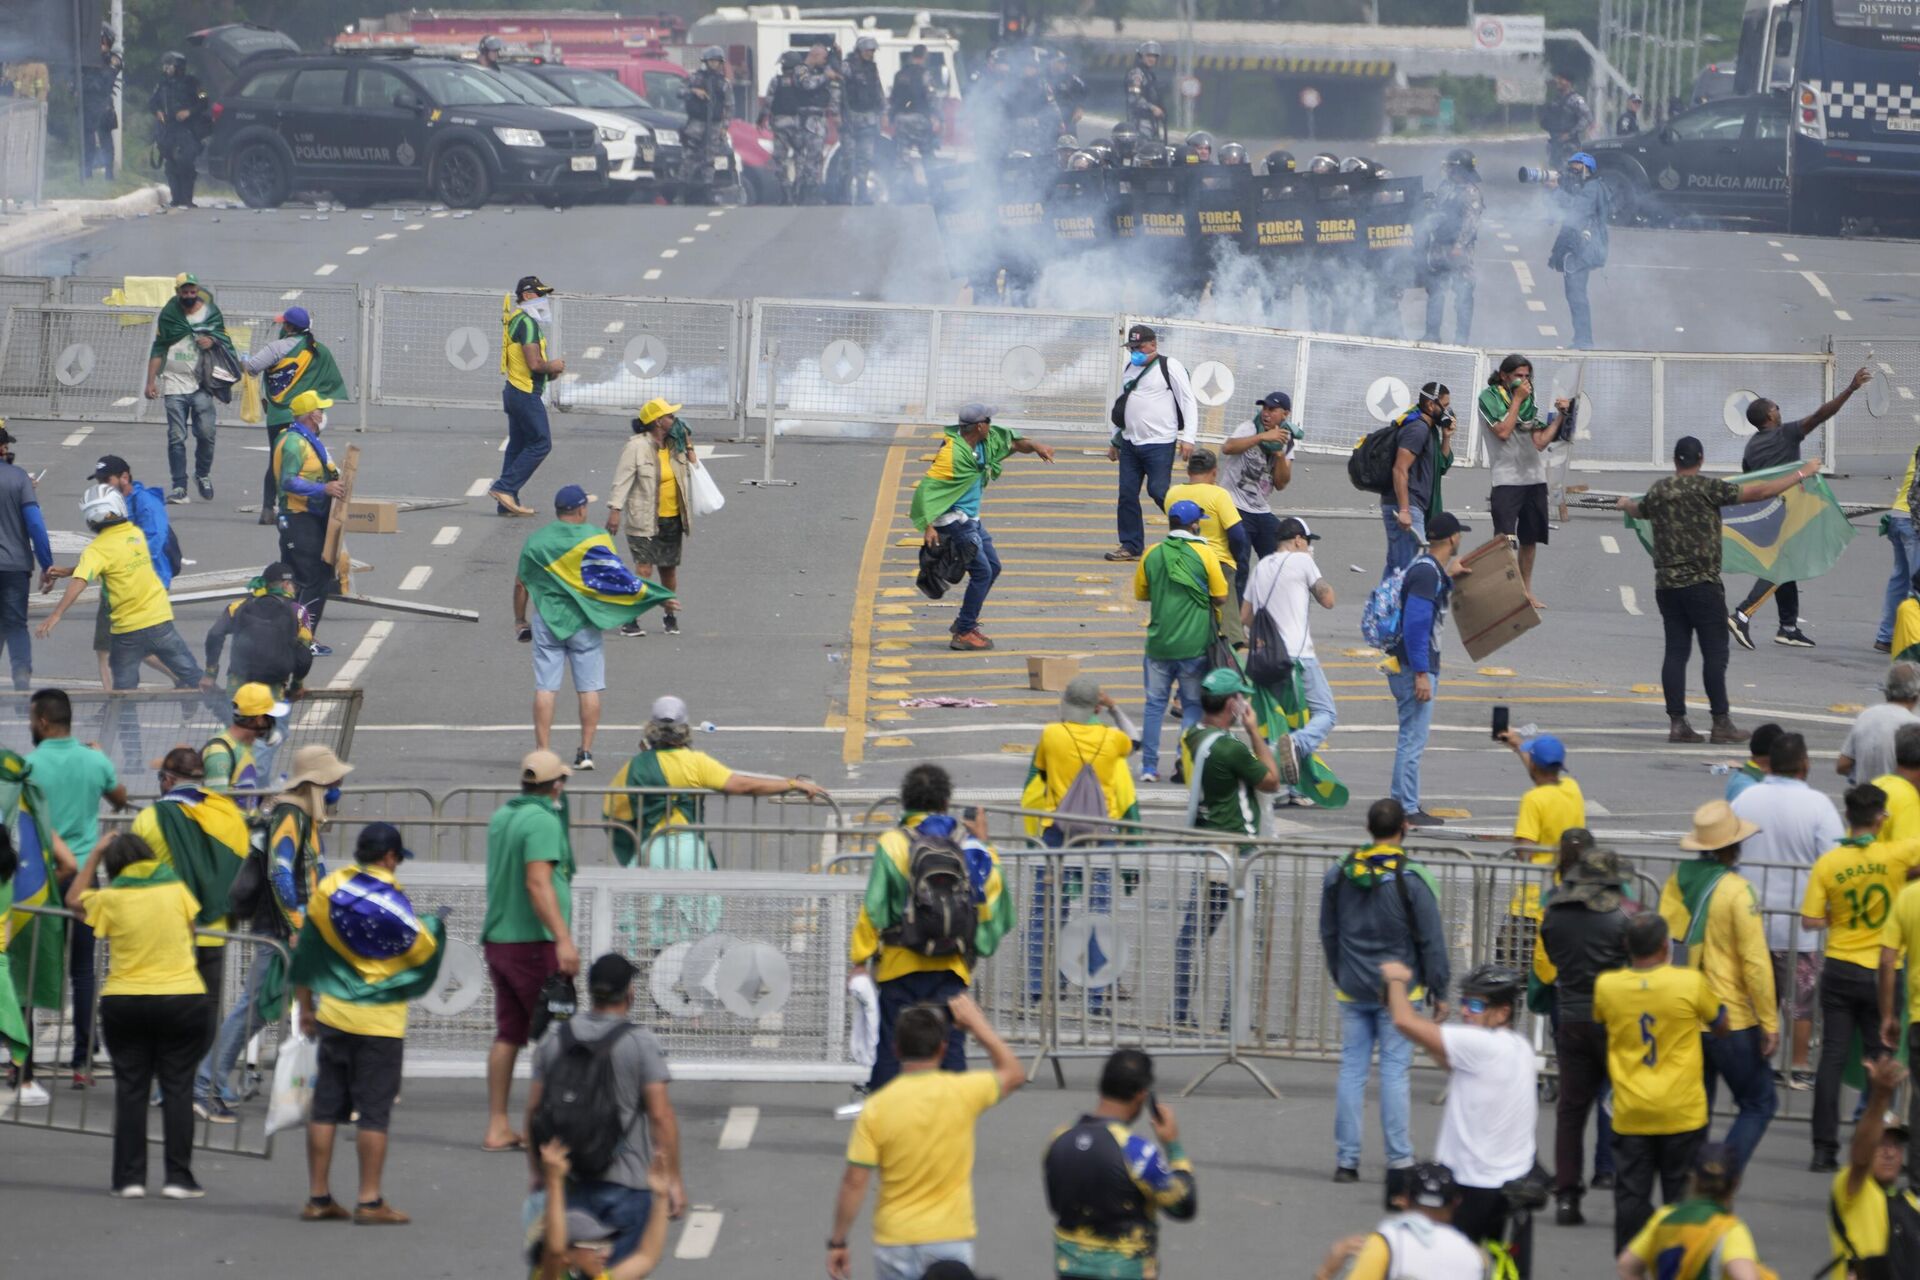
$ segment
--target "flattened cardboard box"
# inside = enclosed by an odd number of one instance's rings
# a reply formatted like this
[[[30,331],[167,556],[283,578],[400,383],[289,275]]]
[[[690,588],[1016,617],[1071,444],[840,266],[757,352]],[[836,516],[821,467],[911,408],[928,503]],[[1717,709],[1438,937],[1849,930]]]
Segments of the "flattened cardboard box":
[[[1470,659],[1479,661],[1539,624],[1539,614],[1528,604],[1524,585],[1520,576],[1515,549],[1503,535],[1465,555],[1463,564],[1471,571],[1455,578],[1450,616],[1453,628]]]

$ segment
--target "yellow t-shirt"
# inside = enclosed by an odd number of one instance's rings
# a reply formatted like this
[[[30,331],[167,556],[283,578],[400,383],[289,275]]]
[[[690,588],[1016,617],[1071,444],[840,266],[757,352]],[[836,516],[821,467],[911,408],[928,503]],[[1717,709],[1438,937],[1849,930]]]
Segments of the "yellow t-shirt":
[[[1835,1175],[1831,1191],[1832,1205],[1837,1208],[1854,1252],[1863,1259],[1882,1257],[1886,1254],[1889,1242],[1889,1222],[1886,1190],[1869,1174],[1862,1178],[1858,1191],[1851,1196],[1846,1193],[1850,1171],[1844,1168]],[[1829,1237],[1834,1256],[1847,1257],[1847,1251],[1827,1214]],[[1903,1191],[1910,1201],[1920,1211],[1920,1202],[1911,1191]]]
[[[1677,1268],[1685,1259],[1687,1241],[1684,1234],[1687,1228],[1667,1229],[1666,1222],[1678,1206],[1668,1205],[1659,1209],[1627,1246],[1627,1251],[1643,1263],[1649,1276],[1660,1277],[1682,1274]],[[1731,1225],[1720,1237],[1705,1265],[1683,1274],[1702,1280],[1724,1280],[1727,1264],[1737,1261],[1760,1262],[1750,1227],[1736,1218]]]
[[[1910,597],[1901,602],[1897,609],[1891,645],[1891,656],[1896,660],[1911,660],[1907,651],[1920,643],[1920,600]]]
[[[989,1070],[960,1073],[929,1070],[901,1074],[870,1097],[856,1121],[847,1148],[846,1162],[878,1170],[880,1185],[873,1220],[874,1243],[879,1246],[913,1245],[972,1239],[976,1233],[971,1176],[974,1160],[976,1118],[1001,1100],[998,1078]]]
[[[320,993],[316,1008],[316,1020],[322,1024],[344,1032],[365,1036],[403,1038],[406,1033],[408,1006],[405,1001],[383,1004],[357,1004]],[[383,867],[357,864],[358,872],[389,884],[398,885],[395,876]]]
[[[81,554],[73,574],[76,579],[99,584],[108,596],[112,634],[125,634],[173,621],[173,614],[167,592],[154,569],[144,533],[130,521],[117,522],[97,534]]]
[[[1645,1136],[1685,1133],[1707,1125],[1708,1112],[1703,1081],[1702,1034],[1717,1020],[1722,1008],[1702,973],[1694,970],[1663,966],[1615,970],[1598,976],[1594,989],[1593,1015],[1607,1030],[1609,1075],[1614,1089],[1614,1131]]]
[[[172,855],[153,805],[149,805],[136,813],[129,832],[145,841],[160,861],[171,864]],[[219,947],[227,945],[224,938],[195,935],[194,944],[200,947]],[[250,838],[242,817],[237,835],[239,849],[247,849]],[[209,929],[226,931],[230,926],[230,920],[224,916],[208,925]]]
[[[658,500],[658,517],[663,518],[674,518],[680,516],[680,503],[677,479],[671,463],[671,451],[664,446],[657,450],[659,479],[657,488]]]
[[[1241,523],[1241,516],[1228,491],[1220,485],[1209,483],[1188,483],[1171,486],[1165,496],[1165,507],[1169,508],[1178,501],[1186,500],[1195,502],[1205,514],[1197,528],[1226,569],[1237,569],[1237,564],[1230,551],[1225,531]]]
[[[1560,836],[1568,829],[1586,826],[1583,791],[1573,777],[1564,773],[1556,783],[1532,787],[1523,797],[1514,830],[1514,840],[1546,847],[1530,856],[1534,865],[1552,865],[1557,861]],[[1542,920],[1541,892],[1537,883],[1521,885],[1510,904],[1509,913],[1537,921]]]
[[[686,748],[658,751],[655,758],[669,787],[721,791],[733,777],[732,770],[706,753]],[[686,825],[686,817],[678,807],[669,807],[667,815],[655,829],[671,825]]]
[[[1916,463],[1920,461],[1920,451],[1916,451],[1909,459],[1901,482],[1892,503],[1892,510],[1899,514],[1911,514],[1908,496],[1915,477]]]
[[[1127,763],[1133,742],[1122,731],[1096,723],[1062,722],[1044,727],[1033,756],[1021,803],[1023,808],[1047,811],[1055,810],[1084,765],[1091,766],[1105,796],[1109,817],[1118,821],[1135,809],[1137,794]],[[1028,819],[1029,835],[1036,835],[1051,822],[1040,819]]]
[[[87,921],[97,936],[109,944],[108,976],[99,993],[103,996],[204,994],[207,990],[196,965],[192,922],[201,905],[184,883],[175,880],[141,887],[95,889],[84,892],[81,899]]]
[[[1891,912],[1879,938],[1881,946],[1901,953],[1903,962],[1912,967],[1910,957],[1920,954],[1920,882],[1910,882],[1896,893]],[[1920,1023],[1920,982],[1910,972],[1907,986],[1908,1022]]]
[[[1803,918],[1821,918],[1827,922],[1825,956],[1877,972],[1883,931],[1891,914],[1893,900],[1905,885],[1909,869],[1920,860],[1920,839],[1886,842],[1874,840],[1864,844],[1845,842],[1821,855],[1812,866],[1800,913]]]
[[[1716,881],[1709,899],[1703,940],[1689,947],[1686,966],[1703,972],[1714,996],[1726,1011],[1729,1031],[1739,1031],[1758,1024],[1765,1033],[1777,1032],[1779,1011],[1771,956],[1755,886],[1730,869]],[[1687,939],[1692,923],[1676,874],[1667,877],[1658,908],[1675,940]]]
[[[1872,780],[1886,795],[1886,818],[1877,834],[1881,841],[1896,841],[1920,838],[1920,791],[1898,773],[1891,773]]]

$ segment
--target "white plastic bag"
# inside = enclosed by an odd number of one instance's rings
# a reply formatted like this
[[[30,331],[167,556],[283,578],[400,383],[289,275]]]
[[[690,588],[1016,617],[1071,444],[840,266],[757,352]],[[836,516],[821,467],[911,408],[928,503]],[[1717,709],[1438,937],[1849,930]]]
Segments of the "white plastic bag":
[[[691,505],[694,516],[706,516],[722,510],[725,503],[724,495],[705,467],[696,461],[690,468]]]
[[[876,985],[868,975],[861,973],[849,980],[848,989],[853,999],[853,1016],[849,1042],[849,1058],[855,1066],[872,1067],[877,1055],[879,1020],[879,1005]]]
[[[267,1135],[305,1125],[309,1117],[317,1072],[317,1039],[308,1038],[295,1032],[281,1045],[277,1056],[269,1107],[264,1128]]]

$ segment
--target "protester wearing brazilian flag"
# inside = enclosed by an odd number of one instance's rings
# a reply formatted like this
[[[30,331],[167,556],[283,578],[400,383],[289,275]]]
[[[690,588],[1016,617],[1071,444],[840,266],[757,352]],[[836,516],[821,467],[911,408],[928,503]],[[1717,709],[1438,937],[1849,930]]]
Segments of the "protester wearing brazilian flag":
[[[1006,458],[1013,453],[1033,454],[1050,464],[1054,458],[1051,447],[1026,440],[1012,429],[993,425],[989,407],[973,402],[961,408],[957,425],[946,428],[945,439],[913,494],[910,517],[928,549],[939,549],[944,541],[960,548],[959,564],[965,567],[969,584],[951,628],[950,650],[989,651],[994,643],[978,630],[979,613],[1002,568],[991,537],[979,517],[984,488],[1000,476]],[[949,580],[959,580],[957,571]]]
[[[1624,1248],[1618,1261],[1619,1275],[1639,1280],[1775,1280],[1776,1273],[1760,1263],[1751,1229],[1733,1213],[1733,1199],[1740,1182],[1740,1162],[1727,1145],[1708,1143],[1696,1152],[1685,1197],[1660,1209]]]
[[[404,1225],[410,1218],[385,1202],[381,1187],[391,1112],[400,1084],[408,1002],[426,994],[435,984],[444,950],[444,924],[439,915],[419,916],[394,876],[401,862],[413,856],[392,824],[374,822],[363,829],[355,846],[355,864],[330,873],[312,894],[295,948],[290,973],[303,1034],[319,1039],[318,1066],[307,1138],[310,1196],[300,1215],[304,1221],[352,1220],[361,1225]],[[328,1174],[338,1124],[355,1123],[360,1164],[359,1195],[352,1214],[330,1195]]]
[[[276,318],[280,326],[278,336],[241,361],[246,372],[261,376],[270,461],[263,491],[261,523],[272,523],[268,514],[278,484],[274,461],[274,447],[282,433],[302,412],[294,402],[308,391],[324,402],[347,398],[349,392],[330,350],[313,335],[307,309],[295,305]]]
[[[624,565],[607,532],[587,525],[588,494],[579,484],[567,484],[555,496],[556,520],[530,536],[521,553],[512,600],[517,639],[532,643],[535,681],[534,732],[537,750],[548,750],[553,716],[564,671],[570,670],[578,699],[582,739],[572,767],[593,770],[592,747],[600,715],[600,692],[606,687],[602,630],[617,627],[674,598],[667,589],[641,579]]]

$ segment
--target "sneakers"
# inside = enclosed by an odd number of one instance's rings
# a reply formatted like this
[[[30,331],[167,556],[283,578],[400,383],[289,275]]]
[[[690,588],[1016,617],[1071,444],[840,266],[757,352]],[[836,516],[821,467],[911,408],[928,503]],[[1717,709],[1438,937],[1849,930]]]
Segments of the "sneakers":
[[[1561,1226],[1577,1226],[1584,1225],[1585,1219],[1580,1206],[1580,1196],[1571,1194],[1563,1194],[1556,1197],[1555,1222]]]
[[[1699,743],[1705,740],[1690,724],[1685,717],[1672,717],[1670,721],[1670,726],[1668,743]]]
[[[1418,810],[1406,817],[1407,826],[1415,828],[1438,827],[1444,825],[1444,820],[1423,810]]]
[[[677,636],[681,633],[678,612],[668,612],[664,615],[662,624],[664,633],[671,636]]]
[[[219,1098],[208,1100],[196,1099],[193,1104],[193,1111],[198,1118],[212,1124],[229,1125],[237,1123],[238,1116]]]
[[[316,641],[310,645],[310,652],[315,657],[329,657],[333,655],[333,649],[327,645]]]
[[[1278,741],[1273,744],[1273,748],[1282,783],[1290,788],[1300,780],[1301,773],[1299,760],[1290,734],[1283,734]]]
[[[190,501],[187,490],[184,485],[178,485],[170,489],[167,499],[168,504],[175,505],[187,505]]]
[[[211,501],[214,497],[214,488],[210,478],[206,476],[196,477],[196,486],[199,497],[204,501]]]
[[[1751,652],[1755,647],[1751,636],[1749,619],[1737,610],[1728,616],[1728,626],[1736,642]]]
[[[70,1088],[77,1091],[91,1088],[94,1084],[94,1078],[90,1072],[83,1070],[74,1070],[71,1076]]]
[[[646,633],[637,618],[621,625],[618,629],[618,634],[624,637],[633,638],[645,637]]]
[[[189,1200],[203,1198],[206,1194],[204,1190],[197,1182],[189,1178],[185,1183],[170,1182],[164,1185],[161,1193],[162,1197],[172,1200]]]
[[[1727,716],[1714,717],[1709,737],[1710,742],[1716,744],[1731,744],[1746,743],[1750,740],[1748,732],[1737,727]]]
[[[1357,1183],[1359,1179],[1358,1169],[1353,1167],[1337,1166],[1331,1181],[1338,1183]]]
[[[1810,638],[1796,625],[1792,627],[1783,627],[1778,630],[1773,642],[1783,646],[1792,647],[1812,648],[1816,647],[1815,642]]]
[[[1116,547],[1115,549],[1105,553],[1103,558],[1107,561],[1116,563],[1133,562],[1140,559],[1140,552],[1129,550],[1123,547]]]
[[[1142,783],[1158,784],[1161,780],[1156,771],[1146,771],[1141,774],[1139,780]]]
[[[573,760],[572,767],[578,771],[593,771],[595,767],[591,753],[584,748],[579,748]]]
[[[142,1199],[146,1197],[147,1191],[145,1186],[141,1184],[129,1184],[124,1186],[112,1188],[110,1194],[116,1198],[127,1199]]]
[[[949,649],[957,651],[985,651],[994,649],[993,642],[976,629],[967,632],[954,634],[950,640]]]
[[[299,1219],[304,1222],[345,1221],[352,1219],[353,1214],[330,1196],[323,1200],[310,1199],[301,1209]]]
[[[1803,1092],[1810,1091],[1814,1088],[1815,1080],[1815,1074],[1811,1069],[1797,1068],[1790,1071],[1787,1082],[1787,1086],[1790,1090]]]
[[[352,1215],[355,1225],[405,1225],[412,1221],[409,1216],[391,1207],[383,1199],[372,1203],[357,1205]]]
[[[20,1085],[15,1101],[16,1106],[20,1108],[37,1108],[50,1106],[51,1094],[36,1081],[28,1081]]]

